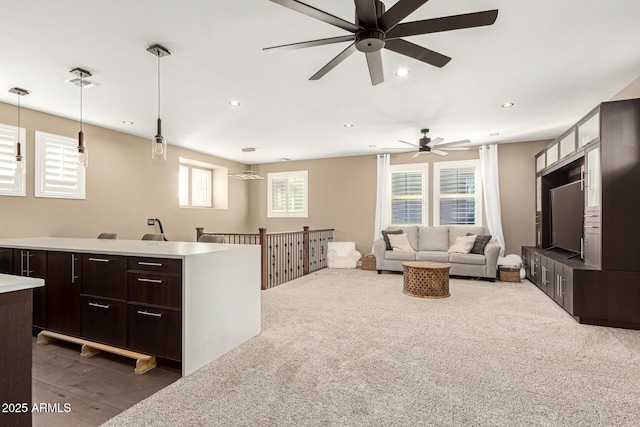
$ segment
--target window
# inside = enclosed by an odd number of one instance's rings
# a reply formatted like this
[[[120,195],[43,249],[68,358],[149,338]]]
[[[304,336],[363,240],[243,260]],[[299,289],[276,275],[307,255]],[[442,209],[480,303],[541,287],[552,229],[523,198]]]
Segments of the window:
[[[79,164],[77,152],[77,140],[70,138],[36,131],[35,181],[35,197],[42,197],[80,199],[85,199],[85,168]]]
[[[296,172],[268,173],[268,217],[308,217],[308,171],[294,171]]]
[[[479,160],[471,160],[469,161],[441,162],[434,163],[434,218],[435,225],[446,225],[459,224],[482,225],[481,211],[482,205],[482,198]]]
[[[184,158],[180,158],[179,173],[179,207],[220,208],[225,209],[228,207],[227,172],[227,168],[196,161]]]
[[[25,137],[26,133],[24,128],[20,128],[21,154],[23,158],[23,168],[22,172],[15,169],[16,145],[17,147],[16,139],[18,135],[18,127],[0,124],[0,195],[19,196],[25,196],[25,183],[26,151],[26,142]]]
[[[427,213],[427,201],[428,189],[427,185],[428,169],[428,164],[422,164],[398,165],[391,165],[391,223],[394,225],[404,225],[411,224],[426,225],[428,220]]]

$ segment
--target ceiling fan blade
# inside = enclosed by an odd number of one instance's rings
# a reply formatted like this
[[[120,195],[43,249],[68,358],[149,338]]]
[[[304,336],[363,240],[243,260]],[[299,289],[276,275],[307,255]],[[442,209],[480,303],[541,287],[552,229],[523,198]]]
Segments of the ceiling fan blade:
[[[309,80],[317,80],[321,78],[334,68],[345,59],[349,56],[356,51],[355,42],[351,44],[339,54],[317,72],[312,76],[311,76]]]
[[[366,57],[371,80],[372,85],[374,86],[383,82],[384,82],[384,77],[381,53],[380,51],[375,51],[377,52],[366,53]]]
[[[417,151],[412,157],[412,158],[416,158],[423,155],[428,155],[432,153],[432,151]]]
[[[396,3],[378,19],[378,26],[382,31],[386,32],[390,30],[394,27],[401,21],[427,2],[429,0],[400,0]]]
[[[469,150],[473,147],[446,147],[447,151],[464,151]]]
[[[469,143],[472,142],[469,140],[462,140],[458,141],[455,141],[442,143],[436,144],[437,146],[436,148],[446,147],[448,148],[457,145]]]
[[[357,19],[357,24],[361,25],[367,28],[375,28],[377,23],[376,3],[375,0],[355,0],[356,15]]]
[[[416,148],[420,148],[419,145],[412,143],[401,140],[397,140],[400,142],[411,146]]]
[[[411,36],[462,29],[491,25],[496,21],[498,14],[498,9],[444,17],[398,24],[387,33],[387,39],[392,39]]]
[[[443,67],[452,59],[449,57],[406,41],[402,39],[396,39],[394,40],[387,40],[386,43],[385,48],[437,67]]]
[[[435,145],[436,145],[443,141],[443,139],[442,138],[436,137],[427,144],[426,145],[431,148],[432,147]]]
[[[360,27],[350,22],[344,20],[328,13],[306,4],[295,0],[270,0],[272,2],[308,16],[338,27],[348,31],[354,33],[361,29]]]
[[[432,148],[431,153],[441,156],[446,156],[448,153],[445,152],[440,150],[433,150]]]
[[[349,41],[353,41],[355,36],[351,35],[346,35],[348,36],[343,36],[328,38],[296,43],[289,44],[263,48],[263,51],[273,52],[298,49],[318,46],[331,44]]]

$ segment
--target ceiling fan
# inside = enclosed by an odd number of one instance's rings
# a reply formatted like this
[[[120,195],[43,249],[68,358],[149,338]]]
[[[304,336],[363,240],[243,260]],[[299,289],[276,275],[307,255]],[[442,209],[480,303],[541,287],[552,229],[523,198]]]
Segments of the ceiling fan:
[[[437,67],[442,67],[450,61],[450,57],[406,41],[403,37],[491,25],[496,21],[498,13],[497,9],[404,23],[400,22],[429,0],[398,0],[387,12],[383,3],[378,0],[355,0],[355,24],[296,0],[269,0],[285,7],[353,33],[352,35],[341,36],[264,48],[263,50],[268,51],[290,50],[350,41],[350,45],[312,76],[309,80],[318,80],[357,50],[365,53],[372,85],[377,85],[384,81],[381,51],[384,48]]]
[[[470,147],[458,147],[458,145],[470,143],[470,140],[464,140],[449,142],[444,142],[444,139],[440,138],[434,138],[433,140],[426,136],[430,129],[422,129],[421,132],[424,135],[419,140],[419,145],[400,140],[398,141],[411,146],[413,146],[419,150],[411,157],[416,158],[422,155],[431,154],[435,154],[441,156],[447,155],[448,153],[442,150],[468,150]],[[382,148],[383,151],[396,150],[402,149],[396,147],[394,148]]]

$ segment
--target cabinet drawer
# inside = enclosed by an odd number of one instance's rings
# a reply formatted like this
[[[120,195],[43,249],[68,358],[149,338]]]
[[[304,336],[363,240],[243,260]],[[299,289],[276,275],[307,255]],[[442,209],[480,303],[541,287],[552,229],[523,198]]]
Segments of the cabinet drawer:
[[[128,270],[146,271],[158,273],[173,274],[182,274],[182,260],[180,259],[152,258],[140,257],[128,257]]]
[[[126,295],[126,257],[97,254],[84,254],[82,257],[82,293],[97,296],[124,300]]]
[[[163,275],[140,272],[128,272],[127,277],[127,301],[171,307],[181,309],[182,284],[182,278],[178,276]]]
[[[126,336],[127,316],[126,303],[123,301],[117,301],[87,296],[82,296],[82,337],[89,340],[124,348],[127,342]]]
[[[182,344],[181,311],[175,310],[154,308],[133,304],[128,304],[128,348],[133,350],[174,360],[181,360],[181,350]]]

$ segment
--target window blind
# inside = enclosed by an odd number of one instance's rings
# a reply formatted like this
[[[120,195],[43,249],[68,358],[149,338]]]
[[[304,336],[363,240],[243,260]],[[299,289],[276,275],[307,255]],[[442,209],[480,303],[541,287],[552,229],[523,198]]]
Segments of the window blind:
[[[211,194],[212,172],[208,170],[196,168],[192,168],[192,205],[202,207],[211,207]]]
[[[392,207],[392,224],[422,224],[423,220],[422,216],[423,210],[423,174],[418,170],[413,172],[394,172],[391,177]]]
[[[36,197],[72,198],[79,199],[85,199],[84,182],[85,177],[84,168],[79,166],[77,154],[77,140],[65,137],[36,132]]]
[[[467,224],[476,224],[476,194],[475,167],[463,167],[461,168],[444,168],[440,170],[440,184],[439,188],[440,200],[440,214],[439,212],[440,225]]]
[[[307,171],[298,171],[296,172],[288,172],[268,174],[268,217],[306,217],[308,214],[308,178]]]

